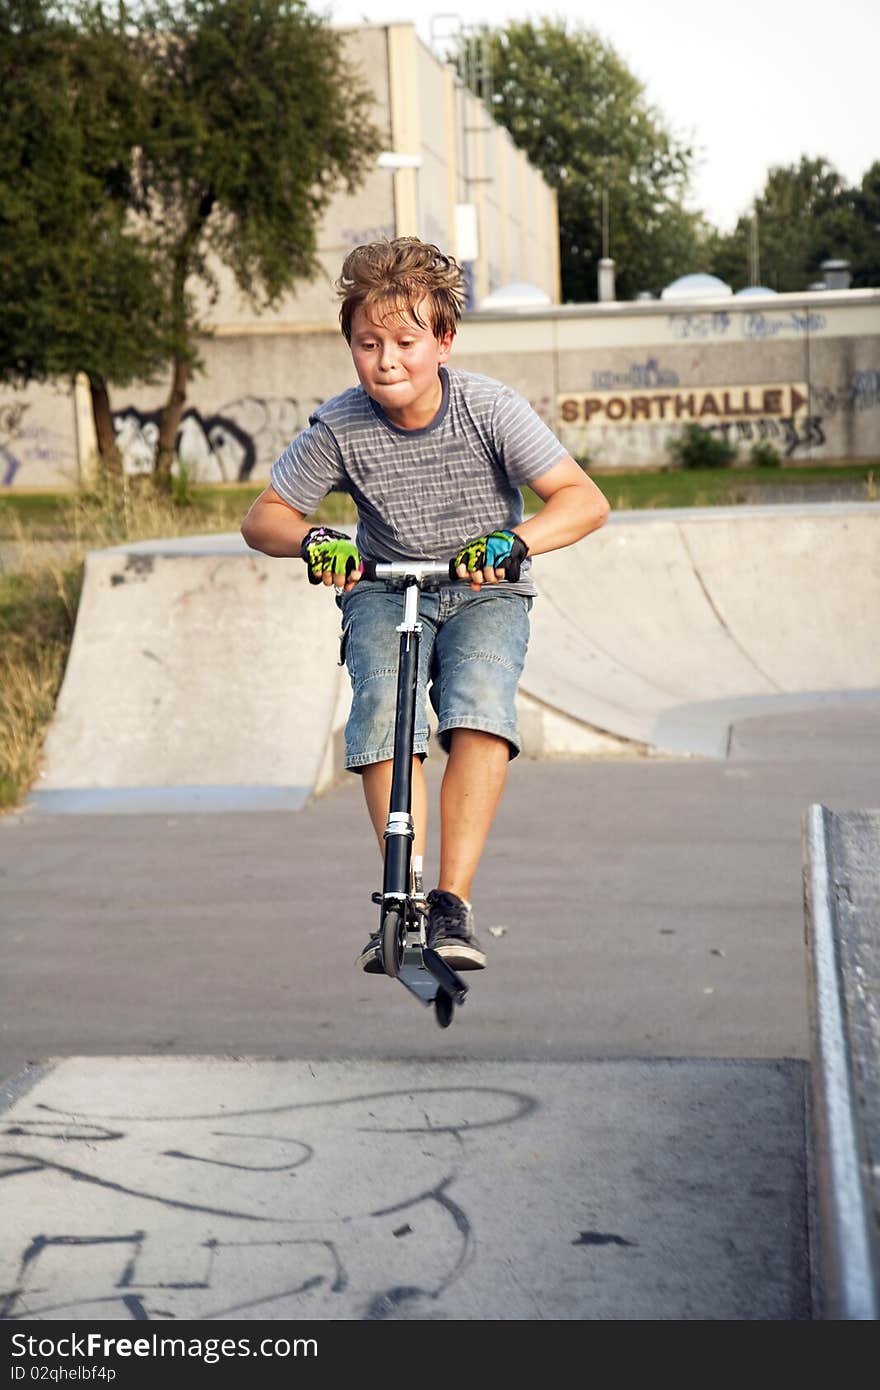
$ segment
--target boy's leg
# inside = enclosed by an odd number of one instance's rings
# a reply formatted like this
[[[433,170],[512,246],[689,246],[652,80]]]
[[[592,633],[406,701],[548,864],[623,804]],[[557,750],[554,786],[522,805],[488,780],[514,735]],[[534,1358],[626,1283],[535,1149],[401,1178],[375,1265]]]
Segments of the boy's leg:
[[[464,900],[469,900],[472,882],[503,792],[510,758],[510,749],[507,741],[495,735],[476,730],[459,728],[452,730],[449,756],[441,788],[441,852],[438,891],[452,893]]]
[[[393,761],[387,760],[364,767],[362,774],[364,793],[371,821],[379,843],[380,853],[384,856],[384,833],[388,820],[392,779]],[[412,779],[412,812],[415,829],[413,855],[424,855],[427,821],[427,795],[422,760],[416,756],[413,760]]]
[[[480,969],[487,960],[475,936],[469,894],[505,784],[508,763],[519,751],[515,698],[528,644],[530,599],[515,595],[456,595],[447,601],[451,609],[438,631],[434,653],[432,700],[439,717],[439,739],[449,755],[441,790],[441,862],[438,889],[430,895],[429,941],[454,969]]]

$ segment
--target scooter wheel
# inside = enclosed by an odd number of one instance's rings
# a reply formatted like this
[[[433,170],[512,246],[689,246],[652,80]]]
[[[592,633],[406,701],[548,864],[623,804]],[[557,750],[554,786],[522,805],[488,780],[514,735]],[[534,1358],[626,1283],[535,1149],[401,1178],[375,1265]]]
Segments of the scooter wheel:
[[[450,1026],[454,1013],[454,1001],[451,995],[443,988],[439,988],[434,1000],[436,1018],[440,1027],[445,1029]]]
[[[402,912],[395,908],[385,913],[382,922],[382,950],[385,973],[395,979],[399,977],[403,963],[405,943],[405,926]]]

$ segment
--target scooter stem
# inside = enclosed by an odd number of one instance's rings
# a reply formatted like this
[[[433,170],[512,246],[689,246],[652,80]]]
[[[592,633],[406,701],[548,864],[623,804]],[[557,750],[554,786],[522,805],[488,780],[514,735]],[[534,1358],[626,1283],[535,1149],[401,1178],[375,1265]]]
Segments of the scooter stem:
[[[400,639],[392,780],[388,821],[384,832],[385,854],[383,881],[383,897],[405,897],[409,892],[411,855],[415,832],[412,814],[412,763],[414,742],[419,651],[422,627],[418,620],[420,585],[418,579],[412,578],[406,583],[403,621],[398,628]]]

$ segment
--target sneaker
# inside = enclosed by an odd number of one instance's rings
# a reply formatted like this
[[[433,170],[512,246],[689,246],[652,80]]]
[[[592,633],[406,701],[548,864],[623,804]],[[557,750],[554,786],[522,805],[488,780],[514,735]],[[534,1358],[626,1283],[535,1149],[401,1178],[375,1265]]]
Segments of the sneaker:
[[[355,967],[361,969],[366,973],[385,973],[382,962],[381,945],[381,938],[378,932],[371,936],[355,962]]]
[[[428,945],[455,970],[483,969],[487,959],[473,931],[470,904],[451,893],[439,890],[435,890],[428,894],[429,917],[428,922]]]

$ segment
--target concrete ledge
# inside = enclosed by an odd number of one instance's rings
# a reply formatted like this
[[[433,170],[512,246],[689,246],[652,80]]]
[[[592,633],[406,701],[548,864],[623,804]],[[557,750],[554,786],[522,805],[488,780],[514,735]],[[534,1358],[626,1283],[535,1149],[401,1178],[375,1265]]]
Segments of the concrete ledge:
[[[94,788],[76,788],[36,791],[29,797],[28,806],[43,814],[134,814],[215,813],[257,811],[299,811],[309,798],[312,790],[309,786],[251,786],[190,785]]]
[[[839,1320],[876,1320],[880,1314],[880,931],[880,810],[834,813],[822,805],[811,805],[804,818],[804,897],[811,1008],[813,1117],[822,1316]]]
[[[872,708],[880,701],[880,688],[852,690],[818,690],[713,700],[670,707],[659,714],[652,730],[650,744],[655,750],[669,755],[684,756],[694,755],[723,760],[734,752],[735,729],[751,719],[788,714],[798,714],[823,707]]]

